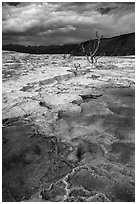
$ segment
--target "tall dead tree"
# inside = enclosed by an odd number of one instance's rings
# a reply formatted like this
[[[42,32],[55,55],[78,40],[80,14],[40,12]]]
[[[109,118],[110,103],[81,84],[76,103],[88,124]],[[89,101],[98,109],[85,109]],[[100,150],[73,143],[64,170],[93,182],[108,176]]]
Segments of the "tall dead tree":
[[[86,56],[89,63],[93,65],[94,64],[96,64],[97,60],[102,56],[96,56],[98,50],[100,45],[101,39],[103,39],[103,36],[99,37],[98,34],[97,30],[96,33],[96,38],[94,42],[93,49],[91,45],[91,40],[90,42],[88,50],[86,50],[86,49],[82,43],[81,42],[81,47],[83,52]]]

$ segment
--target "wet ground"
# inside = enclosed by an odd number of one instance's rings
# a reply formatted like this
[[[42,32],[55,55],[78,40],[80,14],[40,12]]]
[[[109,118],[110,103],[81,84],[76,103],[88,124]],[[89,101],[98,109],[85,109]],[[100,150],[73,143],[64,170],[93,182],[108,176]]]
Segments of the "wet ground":
[[[54,187],[55,189],[46,190],[53,183],[63,178],[68,174],[67,180],[68,184],[69,194],[65,200],[81,201],[85,201],[89,199],[92,201],[117,201],[134,201],[134,170],[135,140],[134,142],[135,128],[134,124],[135,114],[135,93],[134,89],[125,88],[115,89],[109,89],[101,96],[95,99],[85,99],[80,105],[82,109],[81,113],[73,115],[68,113],[62,116],[54,125],[54,136],[42,135],[35,134],[33,126],[25,119],[15,118],[12,120],[4,120],[3,125],[7,126],[3,128],[3,201],[19,201],[28,199],[39,192],[43,200],[57,201],[64,199],[66,192],[65,186],[61,180]],[[66,139],[67,143],[63,143],[60,139]],[[74,171],[75,167],[79,170]],[[65,131],[61,130],[65,127]]]

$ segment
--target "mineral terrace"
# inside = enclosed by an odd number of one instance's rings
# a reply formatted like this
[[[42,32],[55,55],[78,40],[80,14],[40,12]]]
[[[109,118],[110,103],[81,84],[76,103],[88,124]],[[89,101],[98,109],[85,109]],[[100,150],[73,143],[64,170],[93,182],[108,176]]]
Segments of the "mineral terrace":
[[[32,201],[39,202],[57,201],[80,202],[88,201],[93,202],[130,202],[134,201],[135,188],[134,184],[135,170],[135,124],[135,61],[134,56],[126,57],[106,57],[100,58],[96,66],[90,66],[85,57],[75,57],[71,60],[64,60],[62,55],[35,55],[3,51],[2,74],[3,83],[2,90],[3,132],[2,136],[3,142],[3,152],[2,156],[3,162],[3,201],[10,202],[19,201],[28,202]],[[75,73],[74,64],[80,64],[81,65]]]

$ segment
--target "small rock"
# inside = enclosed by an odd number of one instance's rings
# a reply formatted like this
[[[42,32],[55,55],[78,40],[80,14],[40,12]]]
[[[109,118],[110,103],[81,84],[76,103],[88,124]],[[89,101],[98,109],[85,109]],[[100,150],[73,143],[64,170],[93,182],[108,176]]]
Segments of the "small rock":
[[[48,192],[44,190],[41,192],[42,199],[47,200],[48,200],[49,202],[50,198],[49,192]]]
[[[86,201],[89,202],[111,202],[106,196],[106,195],[102,193],[98,193],[94,196],[89,197]]]
[[[40,101],[39,104],[41,107],[45,107],[49,109],[53,109],[51,108],[53,107],[45,102]]]

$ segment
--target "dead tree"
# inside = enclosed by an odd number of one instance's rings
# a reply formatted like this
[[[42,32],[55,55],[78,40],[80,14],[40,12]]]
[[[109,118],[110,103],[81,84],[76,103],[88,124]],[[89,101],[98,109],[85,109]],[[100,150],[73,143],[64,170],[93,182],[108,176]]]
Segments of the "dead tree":
[[[80,63],[76,64],[75,63],[73,64],[75,69],[67,70],[68,71],[74,73],[75,76],[79,75],[78,74],[78,72],[81,68],[81,64]]]
[[[68,71],[74,73],[75,76],[77,76],[78,71],[81,67],[80,63],[76,64],[75,63],[73,64],[75,69],[67,70]],[[63,59],[67,61],[74,59],[74,55],[73,57],[72,53],[68,54],[64,54],[63,56]]]
[[[96,54],[99,48],[101,40],[103,37],[104,36],[99,37],[97,31],[96,32],[96,38],[94,42],[93,48],[92,49],[91,42],[90,40],[89,50],[87,52],[83,44],[81,42],[81,47],[83,52],[86,56],[89,63],[93,65],[97,63],[97,60],[101,57],[103,56],[96,56]]]
[[[82,68],[81,67],[80,63],[76,64],[74,64],[75,70],[74,75],[75,73],[75,77],[77,75],[78,69]]]
[[[72,59],[73,57],[73,55],[71,54],[64,54],[63,57],[63,59],[68,60]]]

